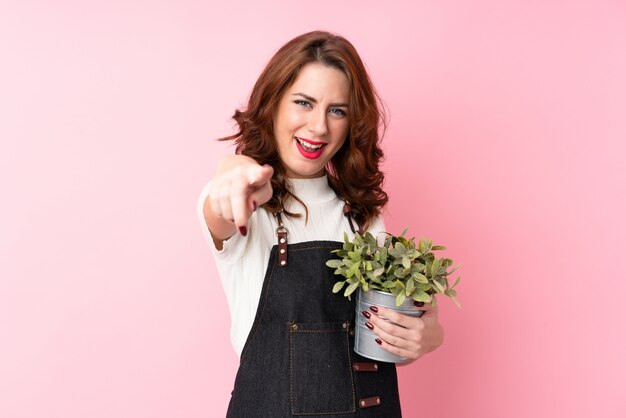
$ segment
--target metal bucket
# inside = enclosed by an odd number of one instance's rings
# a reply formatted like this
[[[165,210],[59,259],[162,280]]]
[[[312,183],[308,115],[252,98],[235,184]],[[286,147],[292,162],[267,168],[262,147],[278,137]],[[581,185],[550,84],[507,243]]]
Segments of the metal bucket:
[[[354,351],[360,355],[374,360],[393,363],[402,363],[409,359],[391,353],[383,349],[374,339],[379,338],[365,326],[366,319],[361,312],[366,311],[383,319],[387,319],[372,312],[369,308],[372,306],[380,306],[392,309],[402,314],[420,318],[424,312],[415,306],[412,299],[407,299],[401,306],[396,306],[395,300],[395,296],[389,293],[376,290],[370,290],[364,293],[360,288],[357,293],[356,304],[356,319]]]

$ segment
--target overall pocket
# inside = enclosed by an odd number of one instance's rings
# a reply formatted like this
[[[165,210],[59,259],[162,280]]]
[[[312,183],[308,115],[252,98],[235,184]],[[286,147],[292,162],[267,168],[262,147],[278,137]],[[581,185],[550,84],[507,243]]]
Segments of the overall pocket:
[[[290,395],[291,411],[293,415],[316,415],[348,413],[355,412],[355,395],[351,364],[351,356],[349,342],[349,334],[350,326],[349,322],[311,323],[298,323],[294,322],[289,324],[289,353]]]

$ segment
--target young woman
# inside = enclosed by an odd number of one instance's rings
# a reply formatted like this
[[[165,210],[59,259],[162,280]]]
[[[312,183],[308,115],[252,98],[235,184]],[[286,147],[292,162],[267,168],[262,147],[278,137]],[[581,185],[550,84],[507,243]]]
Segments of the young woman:
[[[336,279],[325,263],[332,255],[330,250],[341,247],[344,231],[353,239],[355,230],[376,234],[385,230],[381,212],[389,197],[382,189],[384,177],[378,166],[383,156],[380,146],[379,128],[384,122],[380,102],[357,51],[345,38],[319,30],[298,36],[280,48],[264,69],[252,91],[247,107],[233,114],[240,131],[221,140],[235,140],[236,155],[225,157],[201,194],[198,207],[205,235],[211,246],[229,304],[232,321],[231,340],[241,358],[227,417],[284,417],[298,415],[390,417],[401,417],[395,365],[368,360],[353,352],[354,302],[331,292]],[[376,306],[363,313],[383,349],[414,360],[438,347],[443,342],[443,328],[439,325],[436,307],[425,305],[422,318],[408,317]]]

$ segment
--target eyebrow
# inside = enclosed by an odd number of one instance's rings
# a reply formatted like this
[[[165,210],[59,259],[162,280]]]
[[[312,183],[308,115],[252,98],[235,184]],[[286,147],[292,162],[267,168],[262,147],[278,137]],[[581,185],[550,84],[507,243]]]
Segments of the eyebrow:
[[[317,103],[317,100],[314,98],[310,96],[303,93],[294,93],[291,95],[296,96],[300,96],[312,102],[313,103]],[[348,104],[346,103],[331,103],[330,106],[335,107],[348,107]]]

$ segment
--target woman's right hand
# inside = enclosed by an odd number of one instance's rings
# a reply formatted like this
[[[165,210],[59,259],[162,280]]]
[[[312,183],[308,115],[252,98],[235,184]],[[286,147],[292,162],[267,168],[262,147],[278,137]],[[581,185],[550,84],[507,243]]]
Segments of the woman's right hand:
[[[221,249],[223,241],[233,235],[238,231],[243,235],[247,235],[247,223],[253,211],[271,199],[272,195],[271,179],[274,171],[270,165],[259,165],[256,161],[249,157],[241,155],[232,155],[224,158],[219,164],[211,183],[208,196],[203,209],[205,220],[210,231],[217,248]]]

